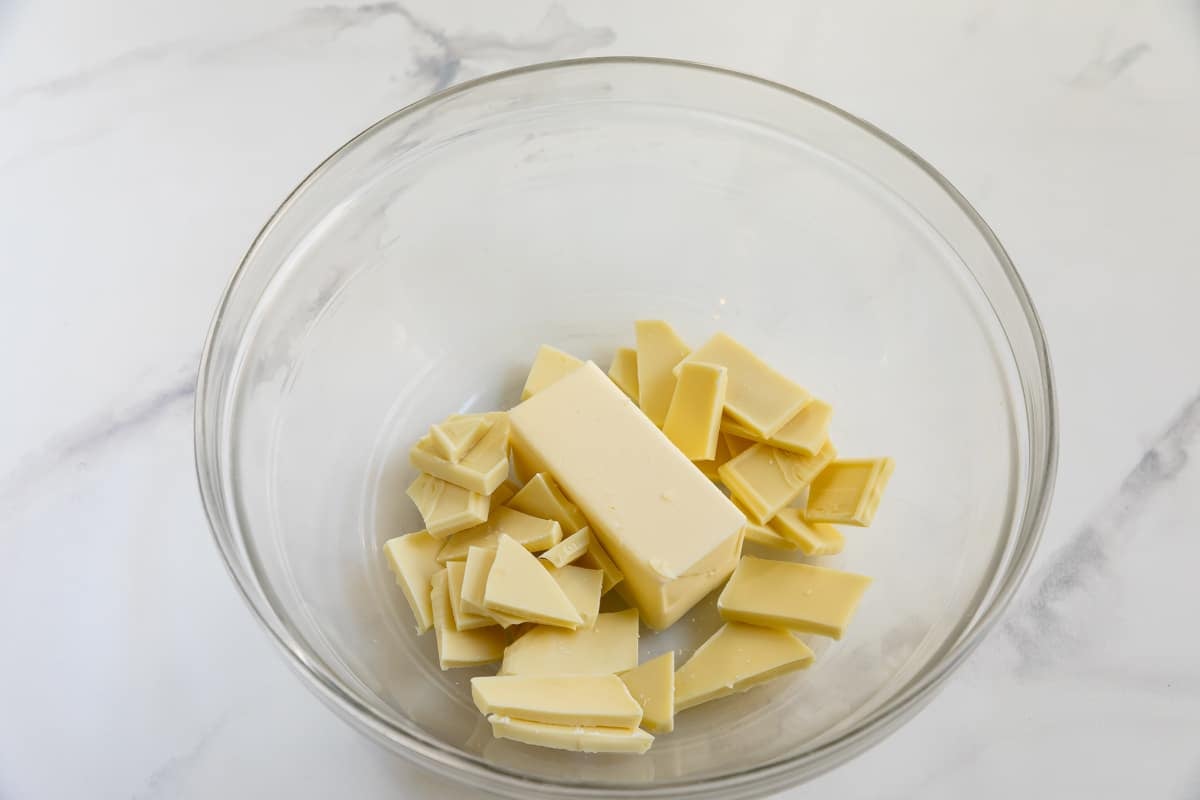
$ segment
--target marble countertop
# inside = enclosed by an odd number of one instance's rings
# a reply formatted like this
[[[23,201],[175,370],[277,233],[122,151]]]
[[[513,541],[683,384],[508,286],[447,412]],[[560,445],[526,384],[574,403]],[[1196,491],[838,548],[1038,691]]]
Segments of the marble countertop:
[[[1036,562],[1006,619],[925,711],[866,755],[784,796],[877,798],[1196,797],[1200,792],[1200,640],[1194,635],[1200,541],[1200,428],[1200,275],[1196,188],[1200,183],[1200,7],[1195,2],[1047,4],[1030,0],[935,4],[762,2],[740,6],[717,2],[381,2],[362,5],[313,5],[285,0],[190,2],[0,3],[0,309],[0,710],[0,798],[442,797],[452,785],[376,748],[313,701],[247,613],[216,556],[199,503],[192,463],[192,392],[199,348],[220,291],[259,226],[302,175],[347,138],[393,109],[457,81],[521,64],[584,55],[641,53],[711,62],[783,81],[830,100],[891,132],[939,167],[990,221],[1019,267],[1044,319],[1060,383],[1061,462],[1055,503]]]

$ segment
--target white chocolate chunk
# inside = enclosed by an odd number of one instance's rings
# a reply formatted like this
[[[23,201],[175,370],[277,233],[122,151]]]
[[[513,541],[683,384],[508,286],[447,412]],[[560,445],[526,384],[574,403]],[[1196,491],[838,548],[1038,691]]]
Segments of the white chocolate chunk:
[[[506,481],[496,488],[489,497],[490,503],[490,510],[489,514],[493,512],[498,508],[507,504],[519,489],[510,482]]]
[[[509,507],[535,517],[557,521],[561,525],[564,536],[570,534],[587,525],[587,521],[576,505],[567,499],[551,476],[545,473],[539,473],[531,478],[507,503]]]
[[[779,534],[769,526],[760,525],[748,520],[745,530],[745,540],[769,547],[782,550],[796,550],[800,546],[795,542]],[[772,524],[776,521],[772,519]]]
[[[476,677],[471,680],[472,698],[481,713],[508,716],[530,721],[573,726],[600,726],[630,728],[638,726],[643,716],[642,709],[620,678],[613,675],[579,676],[538,676],[513,675]]]
[[[442,542],[423,530],[388,540],[384,546],[387,561],[414,615],[418,634],[425,632],[433,625],[431,598],[431,578],[442,569],[435,556],[442,546]]]
[[[769,522],[770,530],[792,543],[793,548],[798,548],[807,556],[825,556],[839,554],[844,548],[844,538],[838,529],[830,524],[808,522],[798,508],[784,508]]]
[[[447,574],[448,590],[453,621],[456,629],[462,631],[491,626],[497,624],[496,620],[485,614],[478,614],[467,611],[464,607],[462,600],[463,584],[466,566],[465,561],[453,561],[445,564]]]
[[[554,725],[494,715],[488,717],[494,736],[543,747],[592,753],[645,753],[653,743],[653,736],[638,728],[619,728],[595,726],[576,726]]]
[[[547,345],[542,345],[539,349],[521,393],[521,400],[527,399],[584,364],[584,362],[562,351]]]
[[[492,426],[492,421],[485,417],[473,417],[464,419],[448,420],[430,427],[430,442],[439,456],[453,463],[458,463],[466,453],[478,443]]]
[[[783,508],[796,499],[809,484],[836,456],[836,450],[828,441],[815,456],[802,456],[759,443],[731,459],[717,470],[721,480],[753,522],[765,524]]]
[[[872,579],[867,576],[805,564],[744,556],[718,598],[718,609],[723,619],[751,624],[782,628],[840,639]]]
[[[722,438],[731,454],[730,457],[735,457],[746,451],[756,443],[753,439],[742,437],[728,432],[722,431]],[[727,420],[727,417],[722,418]]]
[[[517,482],[523,485],[532,479],[538,472],[537,468],[527,460],[519,450],[513,450],[511,454],[512,470]]]
[[[639,400],[639,389],[637,369],[637,353],[635,349],[629,348],[618,348],[615,353],[608,375],[627,396],[636,404]]]
[[[619,676],[643,710],[641,726],[652,733],[670,733],[673,729],[674,716],[675,670],[674,651],[669,651],[657,657],[623,673]]]
[[[545,568],[567,596],[582,619],[582,627],[589,628],[593,626],[599,612],[603,575],[601,570],[568,565],[560,568],[548,563],[542,562]]]
[[[638,402],[643,411],[656,426],[662,427],[677,383],[673,370],[689,353],[689,348],[669,324],[660,320],[640,320],[635,323],[637,343],[636,360],[638,384]]]
[[[879,506],[883,492],[895,468],[894,461],[890,458],[842,460],[829,464],[813,481],[805,512],[805,519],[812,522],[837,523],[869,527]]]
[[[697,461],[715,459],[727,386],[727,370],[723,367],[697,362],[688,362],[681,365],[676,386],[662,428],[663,432],[690,460]]]
[[[509,466],[508,453],[509,425],[505,412],[490,412],[482,415],[456,415],[449,417],[449,422],[480,417],[488,419],[492,425],[480,441],[466,453],[458,463],[451,462],[438,454],[430,436],[422,437],[410,451],[410,461],[417,468],[436,477],[478,494],[489,495],[507,478]]]
[[[675,711],[679,712],[708,701],[743,691],[778,676],[809,666],[813,659],[813,651],[786,630],[729,622],[710,637],[675,674]]]
[[[717,333],[699,348],[687,356],[687,361],[709,363],[726,367],[728,371],[728,388],[725,404],[726,413],[762,438],[771,437],[799,412],[811,399],[809,392],[769,366],[747,348],[725,333]]]
[[[459,631],[455,628],[450,608],[447,574],[444,569],[433,575],[431,593],[435,632],[440,666],[444,670],[461,667],[474,666],[499,660],[503,655],[506,640],[503,631],[495,626],[467,631]]]
[[[428,532],[436,538],[442,539],[486,521],[490,502],[486,496],[474,493],[423,472],[409,486],[406,493],[416,506],[424,521]]]
[[[829,437],[828,431],[832,416],[832,406],[821,400],[814,399],[807,404],[775,434],[764,439],[750,429],[728,416],[723,417],[721,424],[721,431],[752,441],[764,441],[774,447],[803,455],[814,455]]]
[[[590,533],[590,527],[586,552],[574,562],[581,566],[602,570],[603,575],[602,596],[624,581],[624,575],[604,549],[596,536]]]
[[[586,554],[591,544],[592,539],[590,529],[584,527],[564,539],[556,545],[542,553],[540,558],[556,567],[564,567],[578,560]]]
[[[725,434],[721,433],[718,437],[713,459],[701,460],[694,461],[695,466],[709,479],[713,481],[719,480],[719,468],[725,464],[733,455],[729,448]]]
[[[562,588],[532,554],[511,537],[500,534],[496,555],[485,585],[484,604],[485,609],[549,625],[555,625],[575,629],[584,621]]]
[[[599,614],[593,627],[573,630],[537,625],[508,646],[504,653],[500,674],[547,675],[577,675],[614,674],[636,667],[638,658],[638,615],[635,609],[627,609],[623,611]]]
[[[469,547],[461,587],[461,600],[463,608],[471,613],[489,617],[505,628],[527,622],[521,618],[487,610],[484,605],[484,596],[487,578],[496,555],[496,550],[487,548]],[[447,567],[456,562],[447,562]]]
[[[562,540],[562,529],[556,522],[531,516],[507,507],[496,508],[486,523],[460,532],[449,537],[437,557],[439,562],[466,559],[469,547],[475,546],[495,549],[501,534],[509,535],[529,551],[538,552],[552,547]]]

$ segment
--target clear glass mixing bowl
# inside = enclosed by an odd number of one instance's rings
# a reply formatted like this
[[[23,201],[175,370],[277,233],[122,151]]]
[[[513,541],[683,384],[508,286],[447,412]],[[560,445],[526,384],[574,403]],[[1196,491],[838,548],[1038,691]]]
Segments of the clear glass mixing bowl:
[[[529,67],[464,84],[397,112],[362,133],[317,168],[281,206],[249,250],[221,302],[205,349],[198,386],[196,445],[201,490],[215,538],[240,591],[304,680],[331,708],[377,742],[444,774],[515,797],[745,797],[777,790],[828,769],[880,739],[918,709],[995,622],[1028,565],[1047,509],[1055,463],[1054,401],[1045,341],[1027,294],[996,238],[961,196],[926,163],[886,134],[815,98],[766,81],[698,65],[647,59],[593,59]],[[546,342],[606,365],[614,347],[630,344],[635,318],[669,319],[693,344],[725,329],[835,406],[834,438],[843,456],[892,455],[899,466],[873,528],[848,531],[846,552],[826,561],[876,578],[844,641],[811,640],[818,659],[806,672],[689,711],[642,757],[572,754],[494,740],[467,691],[472,670],[439,671],[432,636],[416,637],[404,602],[379,553],[383,540],[421,526],[403,491],[412,476],[406,447],[431,423],[453,412],[511,407],[537,345]],[[664,636],[642,635],[643,658],[676,646],[682,658],[718,624],[710,600]]]

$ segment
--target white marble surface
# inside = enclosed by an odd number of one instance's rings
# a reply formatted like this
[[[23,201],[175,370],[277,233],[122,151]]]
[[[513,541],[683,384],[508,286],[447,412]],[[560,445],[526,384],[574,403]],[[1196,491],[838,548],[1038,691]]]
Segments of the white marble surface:
[[[714,2],[407,2],[317,6],[283,0],[190,2],[0,2],[0,410],[0,798],[115,797],[447,797],[451,785],[381,751],[334,718],[294,678],[237,598],[206,531],[191,465],[192,384],[201,340],[220,292],[255,231],[293,184],[333,148],[381,115],[447,84],[513,65],[588,54],[657,54],[711,62],[789,82],[868,118],[928,157],[975,203],[1011,251],[1045,320],[1060,384],[1062,457],[1056,501],[1033,572],[1001,627],[916,720],[861,758],[785,796],[879,798],[1200,796],[1200,639],[1195,635],[1200,555],[1200,362],[1200,263],[1200,5],[1193,1],[1064,3]]]

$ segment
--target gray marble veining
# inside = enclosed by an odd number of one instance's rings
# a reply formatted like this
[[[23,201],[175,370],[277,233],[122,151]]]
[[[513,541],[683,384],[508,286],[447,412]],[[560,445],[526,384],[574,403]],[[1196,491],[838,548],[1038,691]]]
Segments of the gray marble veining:
[[[1020,601],[1010,613],[1002,631],[1016,644],[1021,656],[1023,670],[1045,669],[1052,665],[1056,653],[1077,634],[1068,622],[1073,608],[1065,611],[1061,608],[1086,586],[1105,579],[1119,569],[1125,547],[1146,546],[1131,536],[1130,528],[1144,513],[1146,507],[1164,493],[1189,490],[1188,486],[1177,486],[1176,480],[1188,464],[1190,454],[1200,433],[1200,393],[1196,393],[1185,405],[1121,483],[1117,492],[1105,500],[1080,529],[1028,578]]]

